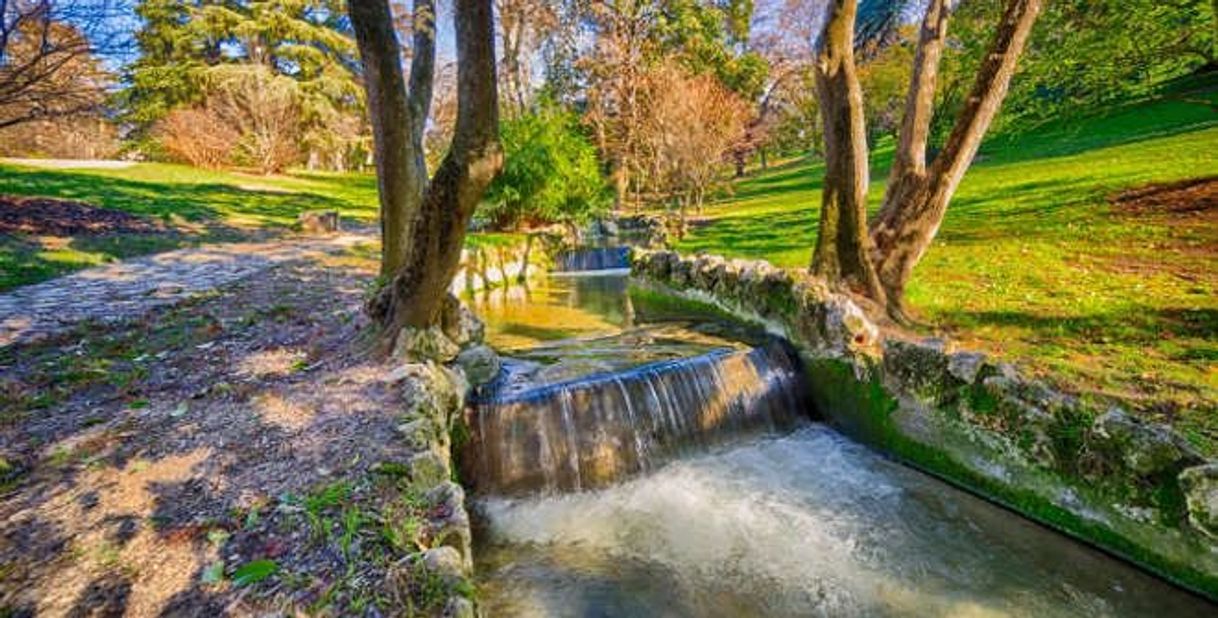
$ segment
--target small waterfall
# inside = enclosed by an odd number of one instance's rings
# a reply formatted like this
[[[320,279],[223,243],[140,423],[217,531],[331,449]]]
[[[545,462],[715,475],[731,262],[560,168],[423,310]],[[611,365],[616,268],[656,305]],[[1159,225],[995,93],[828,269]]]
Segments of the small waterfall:
[[[629,268],[629,254],[630,248],[626,246],[612,246],[610,247],[586,247],[564,250],[555,257],[554,271],[571,272],[592,271]]]
[[[688,358],[651,363],[616,373],[603,373],[521,391],[491,392],[470,408],[471,438],[461,456],[464,477],[480,492],[508,495],[534,492],[575,491],[600,487],[650,468],[687,450],[706,446],[726,436],[793,426],[806,413],[804,391],[797,358],[787,343],[774,340],[755,348],[742,350],[723,349]]]

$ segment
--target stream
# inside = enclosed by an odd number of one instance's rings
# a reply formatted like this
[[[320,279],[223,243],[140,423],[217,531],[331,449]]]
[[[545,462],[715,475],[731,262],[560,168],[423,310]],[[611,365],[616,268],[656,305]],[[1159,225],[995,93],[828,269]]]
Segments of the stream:
[[[555,274],[525,289],[498,290],[475,299],[475,309],[487,322],[489,343],[513,359],[481,409],[482,423],[521,414],[520,401],[548,402],[561,392],[567,404],[537,403],[524,430],[516,423],[500,428],[496,440],[518,440],[517,453],[533,448],[537,456],[512,455],[515,466],[541,469],[477,491],[472,500],[477,526],[475,551],[480,603],[486,616],[566,617],[621,616],[690,617],[785,616],[1215,616],[1216,606],[1144,572],[878,454],[809,419],[781,352],[766,352],[765,362],[750,361],[747,370],[691,369],[716,359],[756,355],[769,345],[762,335],[638,306],[628,296],[625,271]],[[631,395],[672,389],[676,397]],[[621,385],[611,399],[604,384]],[[716,371],[715,379],[687,377]]]

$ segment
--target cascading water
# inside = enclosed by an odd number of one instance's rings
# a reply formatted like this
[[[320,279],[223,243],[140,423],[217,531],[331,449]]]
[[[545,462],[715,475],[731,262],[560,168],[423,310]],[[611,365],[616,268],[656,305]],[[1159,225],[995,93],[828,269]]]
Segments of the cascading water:
[[[654,616],[704,618],[827,616],[951,616],[959,618],[1010,616],[1215,616],[1215,606],[1138,570],[929,477],[878,456],[820,424],[797,420],[803,413],[796,360],[782,344],[754,340],[701,323],[639,327],[639,316],[672,315],[630,300],[622,277],[578,276],[551,278],[525,296],[482,299],[491,342],[523,360],[508,363],[504,379],[483,393],[463,465],[466,481],[476,485],[478,598],[485,615],[500,617]],[[748,440],[721,440],[742,430]],[[785,434],[763,430],[797,424]]]
[[[630,248],[626,246],[611,246],[609,247],[583,247],[565,250],[559,253],[555,259],[554,270],[561,272],[572,272],[613,270],[629,268],[629,256]]]
[[[796,357],[786,344],[772,340],[751,350],[720,349],[693,357],[651,363],[618,372],[598,373],[577,379],[531,387],[510,383],[512,372],[507,373],[508,384],[493,386],[471,410],[470,426],[473,434],[462,458],[465,476],[479,492],[507,495],[534,492],[573,491],[601,487],[655,466],[690,448],[704,447],[723,438],[794,425],[806,409]]]

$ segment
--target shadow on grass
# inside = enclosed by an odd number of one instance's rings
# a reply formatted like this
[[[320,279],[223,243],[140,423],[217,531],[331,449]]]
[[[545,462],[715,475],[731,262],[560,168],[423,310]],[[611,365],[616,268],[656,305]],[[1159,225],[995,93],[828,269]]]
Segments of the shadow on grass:
[[[1218,308],[1154,308],[1133,304],[1122,309],[1082,316],[1061,315],[1007,310],[989,311],[950,311],[939,313],[938,317],[944,321],[970,328],[979,326],[1025,329],[1035,334],[1035,338],[1044,341],[1059,340],[1064,337],[1091,343],[1149,345],[1161,341],[1166,337],[1198,338],[1218,342]]]
[[[187,221],[196,222],[236,216],[258,219],[263,225],[286,225],[291,223],[299,213],[309,210],[328,209],[351,211],[350,204],[343,200],[314,193],[250,189],[219,183],[190,183],[137,181],[94,174],[60,170],[21,170],[8,170],[0,179],[0,193],[49,197],[87,202],[93,205],[166,220],[179,217]],[[364,179],[352,179],[358,183]]]

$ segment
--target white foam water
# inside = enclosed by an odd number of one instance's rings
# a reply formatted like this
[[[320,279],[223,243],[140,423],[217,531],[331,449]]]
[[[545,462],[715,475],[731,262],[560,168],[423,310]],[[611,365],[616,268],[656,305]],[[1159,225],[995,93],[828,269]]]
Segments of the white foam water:
[[[930,478],[886,460],[821,425],[810,425],[786,436],[766,438],[670,463],[645,476],[599,491],[520,499],[488,498],[477,503],[485,531],[479,552],[480,598],[487,616],[584,617],[588,616],[765,617],[806,616],[1215,616],[1218,608],[1120,562]]]

